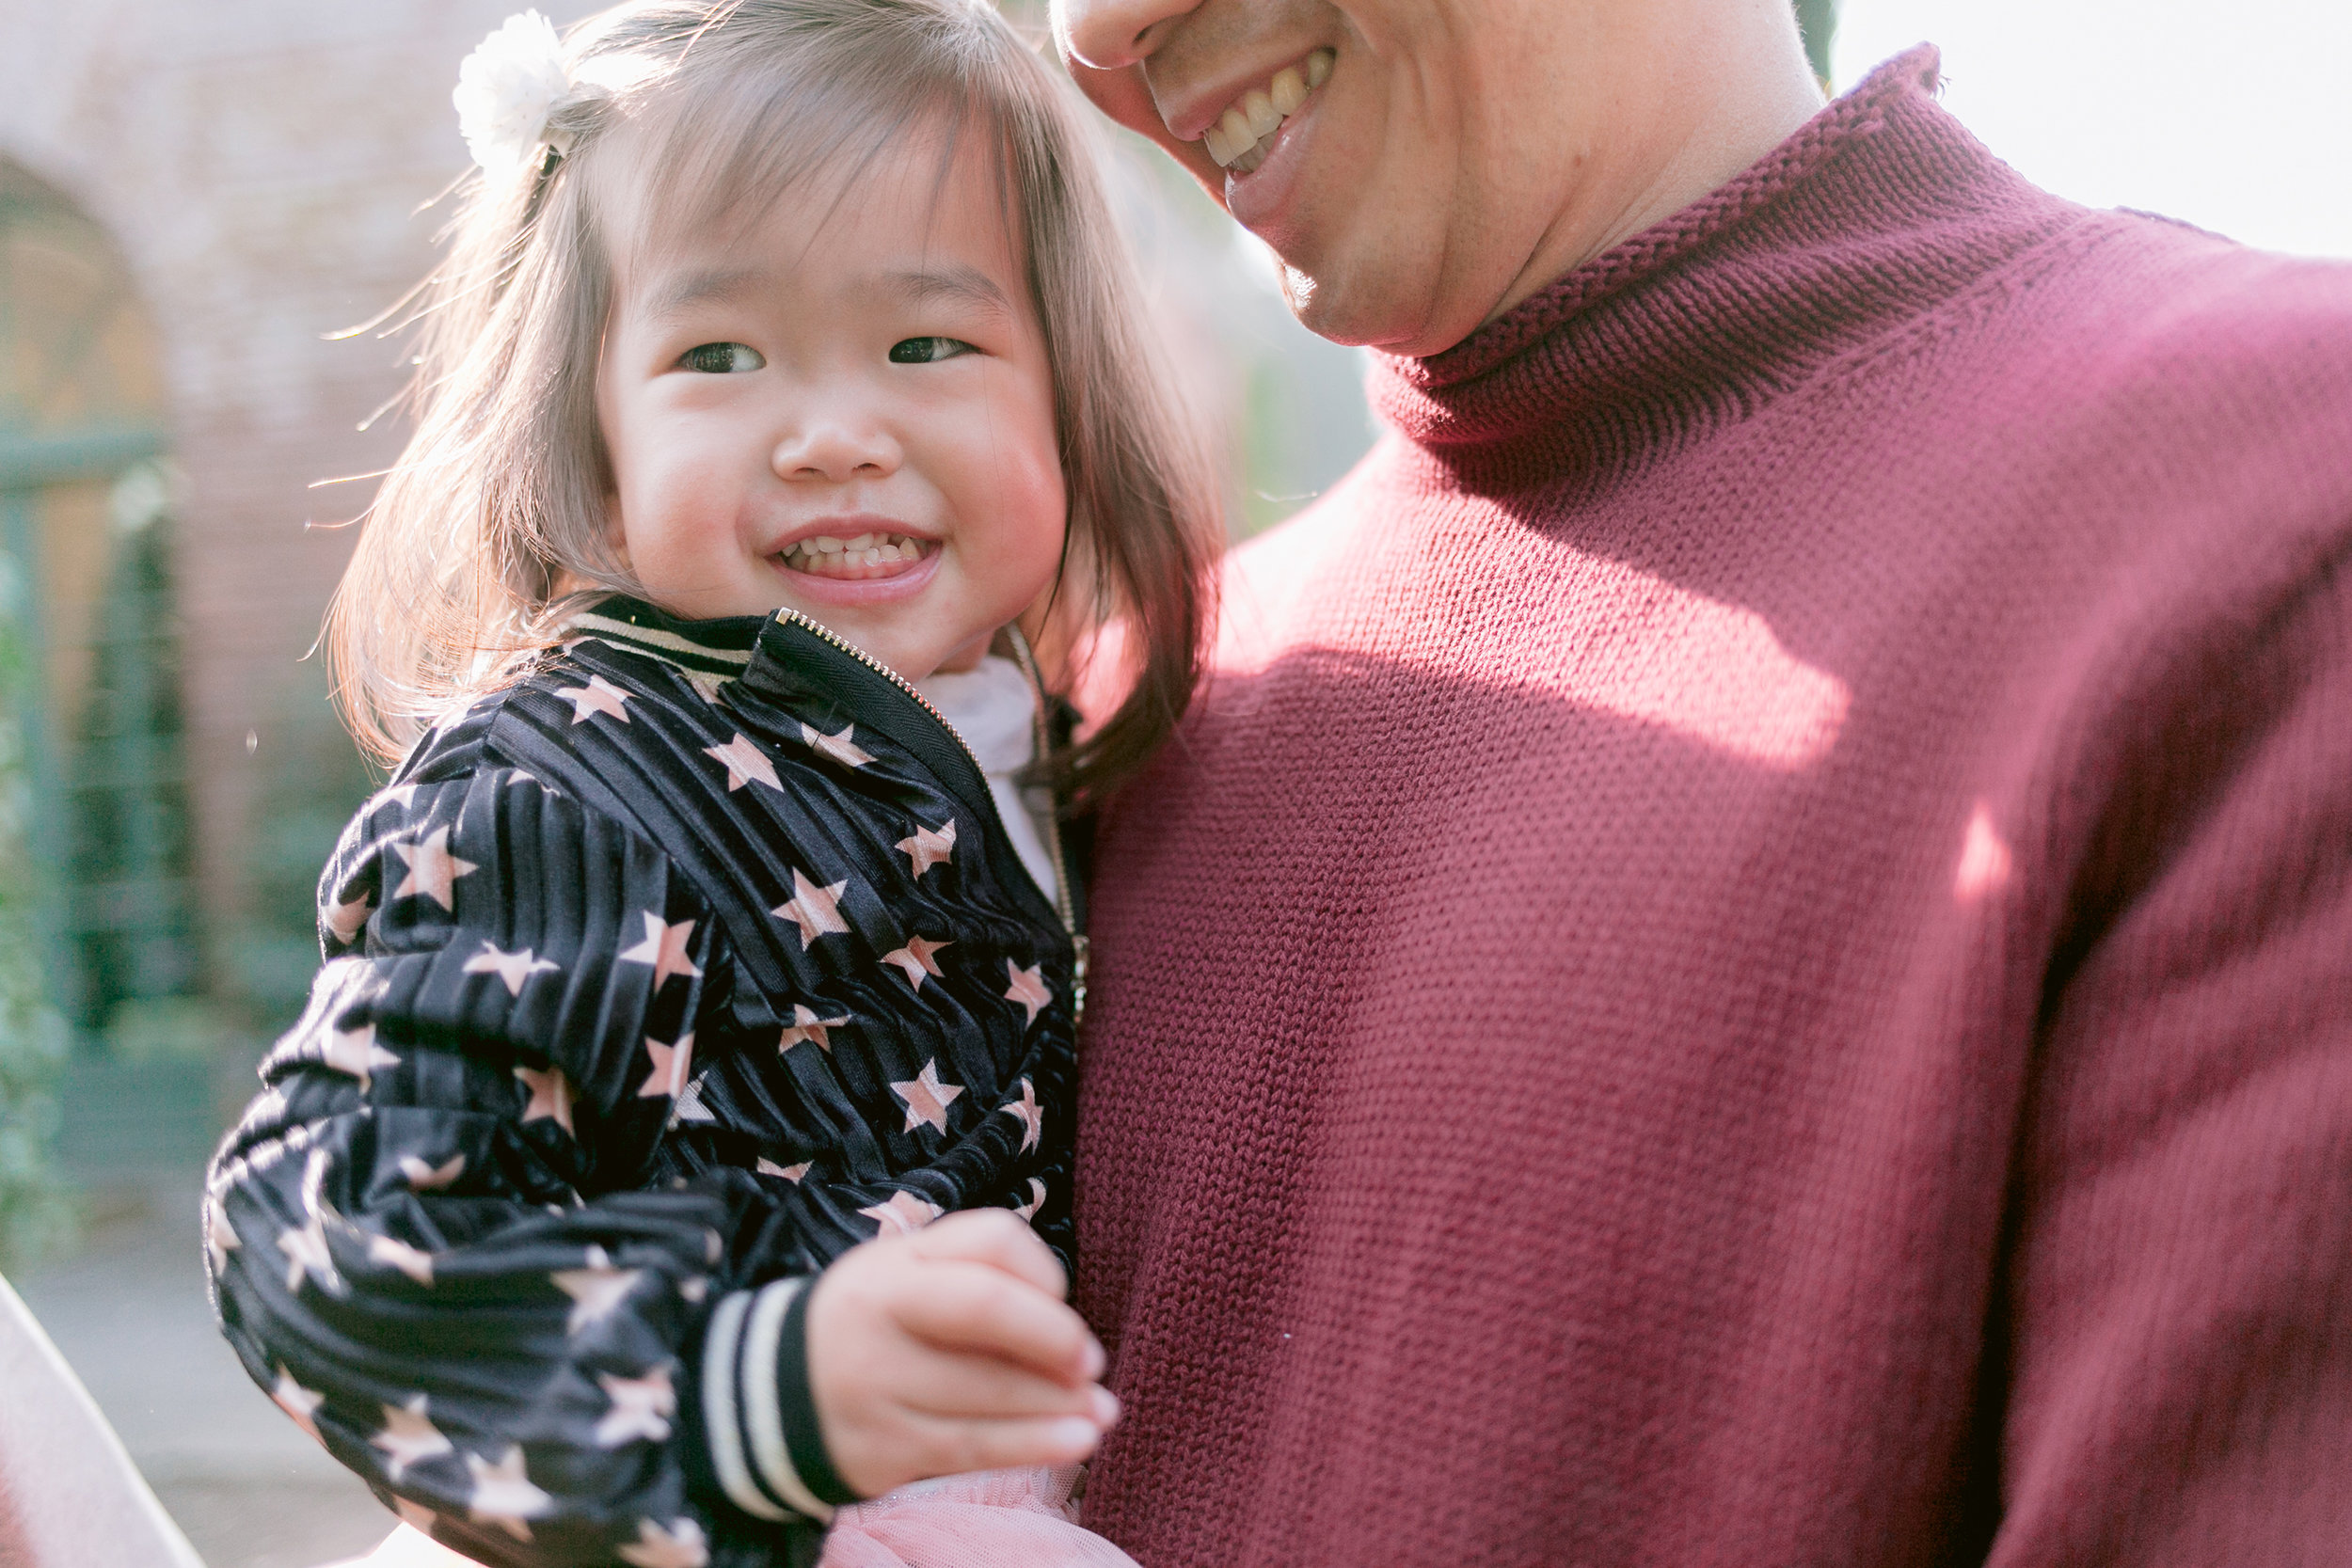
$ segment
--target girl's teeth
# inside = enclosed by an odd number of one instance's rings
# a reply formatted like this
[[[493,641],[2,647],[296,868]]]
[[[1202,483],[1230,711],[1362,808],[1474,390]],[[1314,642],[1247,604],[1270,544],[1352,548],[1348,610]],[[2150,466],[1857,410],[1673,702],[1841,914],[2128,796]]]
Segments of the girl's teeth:
[[[1203,134],[1202,144],[1217,166],[1249,172],[1264,161],[1271,138],[1289,116],[1297,112],[1311,93],[1329,80],[1337,56],[1332,49],[1315,49],[1305,60],[1304,69],[1290,66],[1276,73],[1266,88],[1250,88]]]
[[[798,542],[783,553],[786,563],[806,568],[842,566],[847,567],[876,566],[894,562],[921,561],[926,553],[926,543],[913,537],[867,533],[845,542],[829,536],[818,536]]]

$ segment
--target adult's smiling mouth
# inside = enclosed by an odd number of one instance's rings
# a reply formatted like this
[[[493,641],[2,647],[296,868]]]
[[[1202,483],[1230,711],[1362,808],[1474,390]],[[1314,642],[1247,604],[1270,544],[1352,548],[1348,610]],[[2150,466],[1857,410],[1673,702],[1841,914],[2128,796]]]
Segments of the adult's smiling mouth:
[[[1207,128],[1201,138],[1205,150],[1218,166],[1244,176],[1254,171],[1267,157],[1284,122],[1303,107],[1312,94],[1328,80],[1336,60],[1336,50],[1326,46],[1312,51],[1301,61],[1277,71],[1265,84],[1248,88]]]

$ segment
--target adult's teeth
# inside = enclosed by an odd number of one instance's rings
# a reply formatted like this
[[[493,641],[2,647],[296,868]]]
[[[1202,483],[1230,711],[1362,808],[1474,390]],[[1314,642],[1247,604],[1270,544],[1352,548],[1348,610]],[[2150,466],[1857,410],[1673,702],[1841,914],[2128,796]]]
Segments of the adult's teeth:
[[[1295,67],[1286,67],[1273,77],[1269,94],[1271,106],[1279,116],[1285,117],[1295,112],[1304,103],[1308,90],[1299,71]]]
[[[1337,56],[1332,49],[1315,49],[1305,60],[1303,75],[1299,67],[1286,67],[1276,73],[1266,88],[1250,88],[1202,134],[1203,147],[1217,165],[1248,172],[1261,164],[1267,150],[1264,143],[1289,116],[1298,111],[1311,92],[1328,80]]]
[[[1245,95],[1241,106],[1246,116],[1250,139],[1254,142],[1278,127],[1284,117],[1277,111],[1268,94],[1263,90],[1253,88]]]
[[[1251,131],[1247,118],[1240,105],[1228,109],[1218,122],[1218,127],[1228,147],[1236,150],[1253,145],[1260,134]]]

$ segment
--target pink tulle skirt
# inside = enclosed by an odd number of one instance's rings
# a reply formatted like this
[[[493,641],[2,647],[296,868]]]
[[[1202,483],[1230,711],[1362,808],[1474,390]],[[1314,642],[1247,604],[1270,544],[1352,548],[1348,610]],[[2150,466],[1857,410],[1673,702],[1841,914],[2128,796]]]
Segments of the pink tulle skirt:
[[[1125,1552],[1076,1524],[1072,1496],[1082,1471],[1074,1465],[1057,1469],[1035,1468],[976,1473],[914,1483],[873,1500],[838,1510],[819,1568],[1139,1568]]]
[[[1074,1523],[1073,1490],[1082,1471],[1075,1465],[1057,1469],[1040,1468],[977,1473],[923,1481],[838,1512],[818,1568],[1140,1568],[1126,1553]],[[332,1568],[480,1568],[480,1564],[404,1524],[373,1553]]]

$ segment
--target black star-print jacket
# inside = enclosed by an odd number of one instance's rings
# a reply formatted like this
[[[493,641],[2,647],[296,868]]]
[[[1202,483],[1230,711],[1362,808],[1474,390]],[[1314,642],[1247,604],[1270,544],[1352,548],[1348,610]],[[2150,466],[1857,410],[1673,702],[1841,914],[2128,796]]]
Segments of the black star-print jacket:
[[[254,1380],[405,1516],[485,1562],[741,1568],[808,1560],[841,1490],[818,1438],[802,1356],[803,1285],[858,1241],[973,1206],[1015,1208],[1067,1261],[1077,942],[1018,860],[971,754],[918,696],[811,624],[789,616],[685,623],[620,598],[575,623],[580,637],[430,736],[348,828],[320,884],[324,964],[304,1018],[263,1062],[264,1088],[215,1160],[204,1214],[215,1305],[224,1331]]]

